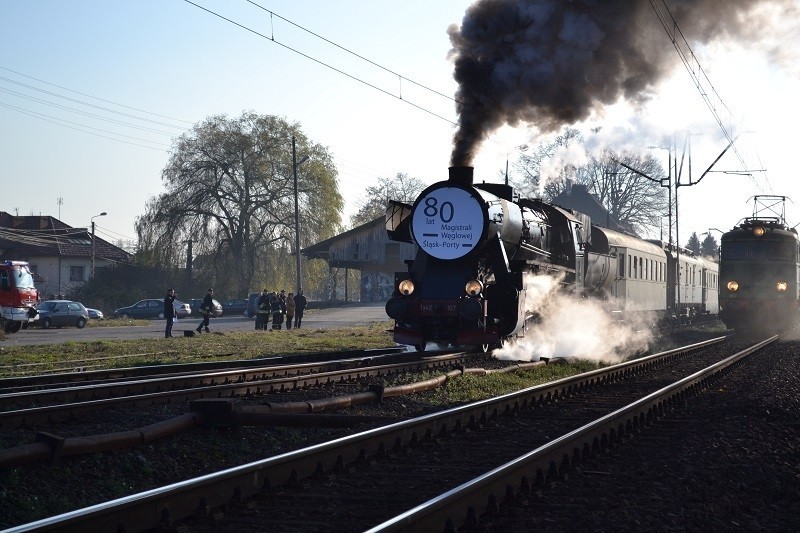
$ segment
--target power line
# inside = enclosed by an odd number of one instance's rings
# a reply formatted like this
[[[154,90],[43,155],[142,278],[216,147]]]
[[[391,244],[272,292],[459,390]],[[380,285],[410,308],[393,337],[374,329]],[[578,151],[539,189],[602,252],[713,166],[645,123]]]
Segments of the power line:
[[[666,4],[665,0],[661,0],[664,11],[657,5],[655,0],[650,0],[651,6],[663,28],[669,37],[680,58],[704,101],[711,112],[727,140],[731,143],[733,150],[743,169],[747,170],[747,165],[734,142],[734,138],[725,125],[714,103],[712,97],[728,112],[729,117],[733,116],[732,112],[723,101],[705,72],[679,27],[677,22]],[[705,90],[703,79],[710,90]]]
[[[22,108],[1,102],[0,107],[4,107],[38,119],[71,129],[99,137],[136,146],[162,151],[167,151],[167,147],[163,144],[161,148],[143,145],[104,135],[85,130],[80,128],[85,128],[92,129],[106,133],[110,135],[116,135],[120,137],[126,137],[156,144],[155,141],[140,139],[90,126],[69,121]],[[68,126],[68,124],[74,124],[81,127]]]
[[[401,95],[396,95],[388,91],[324,62],[323,61],[280,42],[272,37],[267,36],[255,30],[200,5],[190,0],[183,0],[186,2],[206,12],[249,32],[269,41],[338,73],[360,83],[403,102],[435,117],[457,126],[457,123],[449,119],[408,100],[403,99]]]
[[[186,124],[193,124],[193,122],[162,115],[148,111],[115,102],[77,91],[37,78],[28,75],[2,66],[0,66],[0,69],[46,84],[64,90],[90,98],[115,105],[124,108],[164,118],[178,122],[182,122]]]
[[[121,125],[140,130],[172,137],[175,134],[122,121],[83,111],[45,100],[6,89],[0,87],[1,92],[53,107],[81,115],[88,117],[97,119],[115,124]]]
[[[342,46],[272,11],[261,6],[252,0],[244,0],[251,4],[290,24],[342,50],[387,72],[398,77],[401,80],[407,81],[419,87],[457,103],[461,103],[454,98],[404,76],[365,57]],[[274,34],[270,39],[274,41]]]
[[[136,242],[136,238],[131,237],[126,235],[115,232],[107,228],[96,225],[95,227],[96,231],[106,235],[107,236],[112,239],[123,240],[132,242]]]

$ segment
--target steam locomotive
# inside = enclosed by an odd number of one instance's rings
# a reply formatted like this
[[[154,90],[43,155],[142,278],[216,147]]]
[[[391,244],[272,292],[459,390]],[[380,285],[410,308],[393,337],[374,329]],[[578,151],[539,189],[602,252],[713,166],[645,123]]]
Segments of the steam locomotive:
[[[428,342],[455,346],[474,345],[485,351],[511,338],[522,336],[535,318],[526,307],[526,295],[533,276],[549,275],[558,278],[561,288],[580,297],[600,298],[614,311],[652,314],[658,316],[717,312],[717,263],[672,251],[658,241],[647,241],[592,224],[589,216],[535,199],[520,199],[508,184],[473,184],[473,167],[450,167],[449,179],[427,187],[412,205],[394,201],[388,206],[385,219],[389,239],[418,244],[416,259],[407,261],[408,271],[395,273],[394,293],[385,306],[387,315],[394,320],[394,342],[414,346],[422,352]]]
[[[781,330],[795,326],[800,322],[800,245],[797,230],[786,225],[784,213],[775,211],[776,217],[759,215],[759,201],[769,203],[774,207],[778,201],[783,206],[784,197],[762,195],[754,198],[755,203],[754,216],[745,219],[721,237],[720,268],[721,291],[719,296],[720,318],[729,328],[741,331]]]

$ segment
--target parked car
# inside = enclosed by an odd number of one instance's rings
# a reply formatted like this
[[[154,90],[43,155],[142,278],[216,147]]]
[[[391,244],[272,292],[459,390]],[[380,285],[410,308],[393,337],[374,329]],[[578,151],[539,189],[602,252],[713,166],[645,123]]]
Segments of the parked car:
[[[262,293],[251,293],[248,298],[248,302],[247,309],[245,312],[245,316],[251,318],[255,319],[257,312],[257,304],[258,300]]]
[[[131,306],[120,308],[114,311],[114,316],[122,318],[149,318],[164,319],[164,303],[163,299],[145,299],[137,302]],[[185,318],[191,314],[191,308],[189,304],[175,299],[173,306],[176,312],[178,318]]]
[[[203,299],[191,299],[189,303],[191,310],[192,315],[197,316],[202,316],[202,313],[200,311],[202,305]],[[215,299],[212,299],[213,307],[212,317],[220,317],[223,313],[223,307],[221,303]]]
[[[100,310],[92,308],[86,308],[88,313],[89,318],[94,319],[100,320],[104,319],[104,315],[103,314]]]
[[[38,304],[39,322],[44,330],[53,327],[60,328],[64,326],[73,326],[81,329],[85,326],[89,318],[87,310],[81,303],[67,300],[48,300]]]
[[[248,307],[248,298],[241,298],[239,299],[232,299],[222,302],[223,313],[226,315],[235,316],[240,316],[244,315],[247,316],[246,312]]]

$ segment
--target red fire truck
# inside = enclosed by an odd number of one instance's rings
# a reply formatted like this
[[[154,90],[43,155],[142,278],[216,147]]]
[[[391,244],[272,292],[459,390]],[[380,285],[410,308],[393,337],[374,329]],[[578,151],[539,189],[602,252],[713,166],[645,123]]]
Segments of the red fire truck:
[[[34,278],[26,261],[0,261],[0,326],[6,333],[15,333],[30,322],[35,320],[38,313],[36,307],[39,301],[39,294],[34,285]]]

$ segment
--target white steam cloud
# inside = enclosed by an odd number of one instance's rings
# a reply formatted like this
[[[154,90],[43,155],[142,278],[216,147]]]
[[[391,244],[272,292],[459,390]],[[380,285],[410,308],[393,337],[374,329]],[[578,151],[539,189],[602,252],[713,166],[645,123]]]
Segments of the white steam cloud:
[[[538,276],[530,274],[526,279],[527,286],[526,309],[530,314],[539,318],[540,322],[529,325],[524,337],[510,341],[503,348],[494,350],[493,356],[502,360],[535,361],[541,358],[568,357],[608,363],[621,362],[630,356],[647,350],[653,338],[652,325],[641,319],[630,320],[632,313],[626,313],[626,322],[618,321],[603,305],[602,301],[579,297],[559,291],[560,279],[552,276]]]

